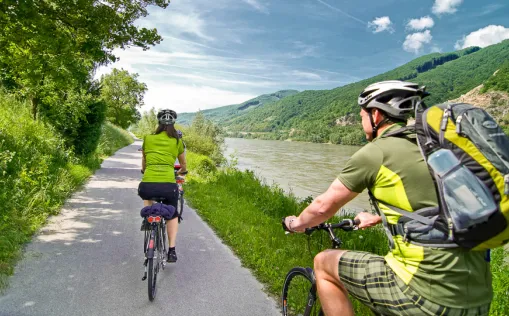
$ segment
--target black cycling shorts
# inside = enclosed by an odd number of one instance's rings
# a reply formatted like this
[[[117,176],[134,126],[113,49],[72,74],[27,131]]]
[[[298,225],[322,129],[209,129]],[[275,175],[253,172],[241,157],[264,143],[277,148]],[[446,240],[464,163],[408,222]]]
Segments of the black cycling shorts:
[[[177,205],[178,203],[178,185],[175,183],[144,182],[143,182],[140,182],[138,189],[138,195],[144,200],[158,200],[162,198],[162,203],[168,205],[174,206],[176,210],[172,219],[178,217]]]

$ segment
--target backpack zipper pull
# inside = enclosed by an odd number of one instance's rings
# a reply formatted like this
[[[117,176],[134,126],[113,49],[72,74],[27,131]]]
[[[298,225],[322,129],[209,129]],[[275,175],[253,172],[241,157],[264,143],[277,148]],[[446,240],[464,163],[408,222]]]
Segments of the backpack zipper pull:
[[[505,195],[509,195],[509,174],[506,174],[504,177],[504,191]]]
[[[463,116],[463,114],[462,114],[458,116],[456,120],[456,132],[457,134],[462,136],[461,129],[461,123]]]
[[[448,120],[450,113],[450,112],[449,108],[448,108],[444,110],[442,119],[441,123],[441,127],[440,127],[442,131],[445,131],[447,126]]]

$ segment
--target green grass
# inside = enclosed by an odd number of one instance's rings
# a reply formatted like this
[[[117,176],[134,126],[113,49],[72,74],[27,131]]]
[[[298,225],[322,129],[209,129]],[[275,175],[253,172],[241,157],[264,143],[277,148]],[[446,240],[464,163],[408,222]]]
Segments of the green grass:
[[[266,286],[266,290],[277,299],[281,297],[282,284],[286,273],[294,266],[313,267],[313,257],[319,252],[330,247],[330,241],[324,232],[318,232],[309,237],[301,234],[285,235],[281,227],[281,219],[285,216],[298,214],[307,204],[285,194],[281,188],[261,184],[252,172],[242,172],[229,168],[213,173],[203,173],[199,175],[194,171],[207,157],[188,152],[189,168],[191,172],[186,187],[186,198],[190,204],[215,231],[220,238],[231,248],[240,259],[245,267],[249,268],[259,280]],[[500,248],[493,251],[492,260],[494,299],[490,315],[505,315],[509,307],[509,267],[504,262],[504,250]],[[377,227],[368,230],[349,232],[338,232],[344,243],[342,248],[365,251],[383,255],[387,253],[388,247],[384,232]],[[370,310],[352,298],[356,315],[371,315]],[[301,303],[306,297],[302,294],[296,301]]]
[[[101,157],[110,155],[118,149],[127,145],[133,141],[131,137],[120,129],[108,123],[103,126],[103,132],[100,140],[100,144],[95,153],[87,157],[76,157],[71,150],[65,149],[64,142],[52,129],[41,122],[32,120],[27,105],[0,94],[0,203],[2,207],[0,213],[0,289],[6,288],[8,276],[13,273],[15,264],[19,258],[23,245],[29,241],[31,237],[45,222],[48,216],[58,214],[64,202],[96,169],[100,167]]]
[[[494,296],[490,311],[490,316],[504,316],[508,314],[509,310],[509,273],[508,252],[503,248],[498,248],[492,251],[491,260],[491,265],[493,277],[493,286]]]

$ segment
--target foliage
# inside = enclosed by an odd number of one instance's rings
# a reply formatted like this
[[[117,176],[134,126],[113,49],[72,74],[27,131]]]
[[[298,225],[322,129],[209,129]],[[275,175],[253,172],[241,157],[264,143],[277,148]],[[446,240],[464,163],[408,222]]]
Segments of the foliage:
[[[484,93],[488,91],[496,91],[509,92],[509,62],[506,62],[496,73],[496,74],[488,79],[484,84],[483,88],[481,89],[481,93]]]
[[[145,50],[163,40],[155,30],[135,26],[136,19],[148,15],[147,6],[154,5],[164,8],[169,4],[166,0],[118,0],[111,2],[89,1],[53,0],[41,1],[29,0],[23,1],[5,0],[0,2],[0,78],[1,85],[11,92],[28,100],[31,107],[31,116],[35,119],[39,117],[54,125],[59,133],[66,139],[65,144],[70,147],[74,147],[78,154],[85,155],[93,151],[100,133],[100,127],[104,118],[103,104],[98,99],[98,89],[92,78],[97,67],[113,62],[117,59],[113,53],[114,48],[138,47]]]
[[[184,126],[176,125],[176,128],[181,130],[183,134],[183,139],[188,150],[202,155],[209,156],[214,165],[220,165],[225,161],[222,153],[223,149],[224,140],[221,129],[210,120],[206,119],[202,113],[198,112],[194,117],[192,124],[189,126]],[[144,112],[139,122],[133,126],[132,131],[138,137],[143,138],[145,135],[152,134],[157,126],[156,110],[153,107],[150,111]]]
[[[28,241],[33,233],[44,223],[48,215],[57,213],[65,199],[91,175],[94,169],[100,166],[100,155],[109,154],[132,142],[132,138],[119,135],[118,129],[109,124],[104,127],[103,132],[99,140],[100,145],[98,151],[86,157],[78,158],[72,150],[68,149],[63,138],[44,122],[31,120],[29,104],[18,102],[14,98],[0,94],[0,205],[2,205],[2,215],[0,219],[0,287],[5,286],[6,276],[12,273],[14,264],[24,243]]]
[[[103,75],[100,80],[101,84],[101,100],[107,104],[107,119],[114,124],[126,129],[132,124],[136,123],[141,118],[137,109],[144,105],[143,98],[147,88],[146,84],[142,83],[137,80],[138,74],[131,74],[126,70],[119,70],[115,68],[110,74]]]
[[[92,86],[87,90],[69,91],[65,100],[61,101],[57,99],[42,103],[40,110],[40,114],[44,121],[50,123],[63,138],[67,147],[74,148],[74,152],[81,156],[85,156],[93,152],[97,147],[101,133],[101,128],[105,118],[106,104],[97,97],[99,93],[98,87]]]
[[[151,108],[149,111],[145,111],[141,116],[140,120],[135,124],[131,127],[131,131],[138,137],[142,139],[146,135],[152,134],[156,129],[158,125],[157,114],[155,108]]]
[[[96,153],[101,157],[107,157],[112,155],[120,148],[122,148],[132,143],[134,138],[125,130],[109,122],[105,122],[102,126],[101,131],[101,136],[99,140],[99,144],[97,148]]]
[[[224,141],[221,131],[221,129],[210,120],[206,119],[202,112],[198,112],[195,116],[191,125],[189,128],[183,128],[184,139],[189,150],[208,156],[217,164],[224,162],[224,158],[222,154]]]

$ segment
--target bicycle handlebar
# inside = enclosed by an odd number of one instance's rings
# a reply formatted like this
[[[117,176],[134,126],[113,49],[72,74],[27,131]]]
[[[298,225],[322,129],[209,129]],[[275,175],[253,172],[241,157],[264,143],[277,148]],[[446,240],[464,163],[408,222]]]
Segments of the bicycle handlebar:
[[[358,219],[345,219],[338,223],[322,223],[316,226],[308,228],[305,229],[305,234],[309,235],[315,231],[318,230],[326,230],[339,228],[348,231],[356,229],[360,222]],[[283,230],[285,230],[285,232],[289,233],[291,232],[285,224],[285,218],[283,218],[282,221]]]

